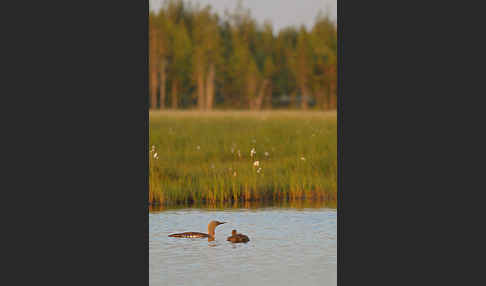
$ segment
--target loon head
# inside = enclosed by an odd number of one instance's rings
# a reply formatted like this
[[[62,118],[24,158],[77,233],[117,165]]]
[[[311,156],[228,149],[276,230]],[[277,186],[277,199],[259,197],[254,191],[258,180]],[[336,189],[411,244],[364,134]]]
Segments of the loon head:
[[[214,235],[214,231],[215,229],[218,225],[226,223],[227,222],[211,221],[208,226],[208,234],[212,235],[213,237]]]
[[[232,236],[236,236],[237,235],[237,231],[236,230],[232,230]]]
[[[221,224],[223,224],[227,222],[212,221],[209,223],[209,226],[213,226],[214,228]]]

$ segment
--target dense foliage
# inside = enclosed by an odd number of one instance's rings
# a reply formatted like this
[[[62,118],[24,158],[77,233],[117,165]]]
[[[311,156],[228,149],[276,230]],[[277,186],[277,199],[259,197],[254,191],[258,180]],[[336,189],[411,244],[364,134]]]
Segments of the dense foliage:
[[[311,29],[291,27],[279,30],[277,34],[270,23],[258,24],[247,11],[240,6],[233,12],[221,17],[211,11],[209,6],[202,8],[180,0],[167,0],[160,10],[149,12],[149,72],[150,104],[152,109],[179,108],[197,108],[201,110],[209,110],[215,108],[232,108],[257,110],[284,107],[327,109],[336,109],[337,65],[337,33],[335,23],[327,17],[319,15]]]

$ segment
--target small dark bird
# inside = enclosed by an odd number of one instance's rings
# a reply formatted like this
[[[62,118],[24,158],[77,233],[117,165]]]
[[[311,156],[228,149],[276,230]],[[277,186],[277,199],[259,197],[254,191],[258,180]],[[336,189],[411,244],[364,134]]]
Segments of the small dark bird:
[[[249,241],[250,240],[247,235],[242,234],[238,234],[236,230],[232,230],[232,236],[228,237],[227,240],[233,243],[245,243]]]
[[[208,225],[208,234],[204,233],[196,232],[187,232],[174,234],[170,234],[169,237],[188,238],[207,238],[211,240],[214,240],[215,234],[215,229],[218,225],[226,223],[227,222],[211,221]]]

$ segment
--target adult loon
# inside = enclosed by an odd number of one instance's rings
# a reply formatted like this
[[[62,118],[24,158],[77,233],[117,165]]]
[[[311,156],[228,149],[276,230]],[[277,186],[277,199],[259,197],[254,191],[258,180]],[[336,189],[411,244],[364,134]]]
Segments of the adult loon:
[[[236,230],[232,230],[232,236],[228,237],[227,240],[233,243],[238,243],[243,242],[245,243],[249,241],[250,239],[249,240],[248,236],[242,234],[238,234]]]
[[[174,234],[170,234],[169,237],[188,238],[203,238],[214,239],[215,235],[215,229],[218,225],[226,223],[227,222],[211,221],[208,225],[208,234],[204,233],[196,232],[187,232]]]

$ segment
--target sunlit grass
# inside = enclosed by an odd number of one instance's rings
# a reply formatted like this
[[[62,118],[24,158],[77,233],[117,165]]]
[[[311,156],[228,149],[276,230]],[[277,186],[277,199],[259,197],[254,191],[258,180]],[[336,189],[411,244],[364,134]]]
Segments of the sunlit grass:
[[[149,140],[150,144],[149,193],[149,202],[153,204],[180,204],[203,203],[209,204],[252,201],[322,201],[335,202],[337,187],[337,129],[335,112],[315,112],[281,111],[262,112],[226,111],[213,112],[175,111],[171,112],[154,112],[150,114]]]

